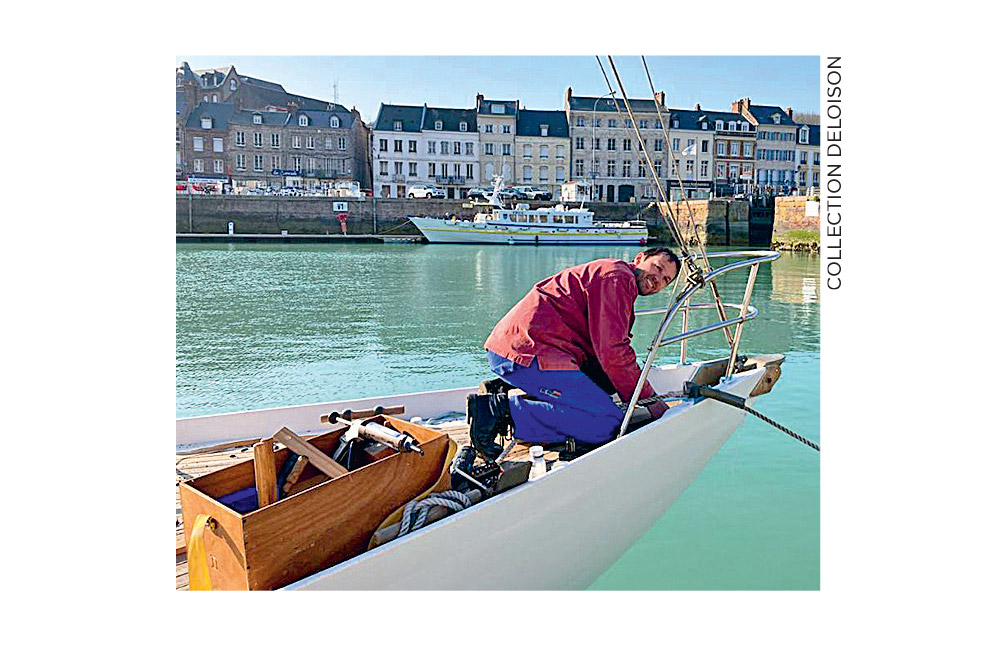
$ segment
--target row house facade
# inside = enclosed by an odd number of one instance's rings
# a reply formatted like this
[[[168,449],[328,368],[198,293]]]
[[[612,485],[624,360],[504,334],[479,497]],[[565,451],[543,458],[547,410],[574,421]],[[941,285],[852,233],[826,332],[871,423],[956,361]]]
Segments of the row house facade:
[[[475,110],[406,105],[382,104],[372,128],[372,184],[375,195],[384,198],[405,198],[408,194],[408,187],[417,184],[432,184],[441,187],[449,198],[464,199],[470,189],[478,184],[480,178],[479,157],[480,135],[477,129],[477,116]]]
[[[176,123],[176,168],[178,180],[192,177],[244,186],[286,186],[319,187],[340,180],[357,181],[362,188],[370,188],[371,175],[367,127],[356,109],[347,109],[339,104],[288,93],[280,84],[238,74],[234,66],[194,71],[185,62],[176,69],[177,118]]]
[[[278,187],[289,186],[315,188],[341,181],[357,181],[362,188],[369,188],[369,177],[367,163],[367,130],[359,114],[340,107],[335,111],[301,109],[293,111],[236,110],[232,104],[201,102],[192,109],[185,124],[186,177],[230,183],[234,186],[257,187]]]
[[[749,98],[742,98],[732,103],[732,112],[740,114],[756,126],[757,134],[754,186],[757,191],[774,194],[788,192],[797,187],[798,161],[796,150],[800,127],[793,119],[792,109],[765,105],[754,105]]]
[[[705,111],[704,118],[714,132],[713,196],[729,196],[739,193],[749,193],[753,183],[757,142],[757,126],[742,115],[734,112]]]
[[[820,140],[821,134],[819,125],[807,124],[800,124],[798,130],[796,145],[797,167],[797,187],[800,192],[807,192],[811,188],[819,188],[821,171],[820,162]]]
[[[570,141],[568,124],[565,112],[557,110],[530,110],[521,108],[518,112],[516,125],[515,156],[515,173],[516,185],[531,185],[551,192],[553,197],[559,197],[561,185],[569,180],[570,158]]]
[[[571,178],[591,183],[591,198],[595,200],[627,202],[634,197],[639,198],[654,196],[651,181],[635,139],[635,134],[623,101],[604,97],[573,96],[571,88],[567,88],[564,98],[564,109],[568,121],[571,146]],[[628,100],[640,130],[652,153],[655,141],[662,133],[660,118],[670,119],[663,93],[656,93],[654,99],[634,99]],[[657,156],[651,154],[654,164],[658,161],[662,172],[665,168],[664,154]]]
[[[482,94],[477,94],[475,108],[480,141],[480,177],[485,185],[492,185],[494,176],[501,175],[505,184],[510,185],[518,178],[515,151],[515,144],[520,106],[518,100],[493,100],[485,99]]]

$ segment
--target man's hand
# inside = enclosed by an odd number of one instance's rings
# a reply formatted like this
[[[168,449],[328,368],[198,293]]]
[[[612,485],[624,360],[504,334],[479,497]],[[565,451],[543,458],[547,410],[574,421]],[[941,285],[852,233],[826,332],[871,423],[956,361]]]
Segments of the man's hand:
[[[659,418],[670,408],[667,404],[661,400],[657,400],[657,401],[651,404],[647,405],[648,410],[655,420]]]

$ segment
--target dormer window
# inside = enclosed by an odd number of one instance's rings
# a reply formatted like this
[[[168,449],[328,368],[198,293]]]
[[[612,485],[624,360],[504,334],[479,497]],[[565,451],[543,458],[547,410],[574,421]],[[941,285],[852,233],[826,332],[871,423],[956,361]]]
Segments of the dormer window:
[[[434,129],[440,132],[443,128],[443,122],[440,120],[436,120],[434,123]]]
[[[731,131],[736,131],[736,121],[729,121],[728,124],[728,130]]]
[[[234,92],[237,88],[237,80],[235,79],[231,79],[230,82],[230,90]]]
[[[394,131],[402,131],[402,126],[403,128],[402,122],[401,120],[397,120],[393,122],[393,127]]]
[[[779,113],[775,113],[772,117],[774,125],[775,124],[780,124],[781,120],[781,116]]]
[[[716,120],[715,122],[715,126],[716,130],[720,131],[724,130],[724,125],[722,120]]]
[[[340,123],[339,118],[335,116],[331,116],[330,121],[330,127],[333,128],[338,128],[340,127]]]
[[[308,117],[304,115],[300,115],[298,119],[298,125],[301,127],[305,127],[309,125]]]
[[[201,119],[201,128],[206,129],[213,129],[213,118],[208,116],[203,116]]]
[[[799,141],[804,144],[808,144],[808,129],[807,127],[800,130],[800,136]]]
[[[262,124],[262,116],[259,114],[254,114],[253,117],[253,124],[258,125]]]
[[[491,104],[491,113],[494,114],[501,114],[501,115],[505,113],[505,109],[504,105],[500,104]]]
[[[675,120],[672,120],[672,128],[679,128],[679,120]]]
[[[459,123],[459,129],[462,133],[467,131],[467,122],[463,121]]]
[[[544,124],[540,125],[540,135],[544,137],[549,135],[548,134],[548,126],[547,124]]]
[[[708,125],[707,122],[702,121],[701,126],[702,130],[706,130],[708,129]]]
[[[746,122],[741,122],[740,127],[741,125],[741,131],[749,131],[750,129],[750,124]]]

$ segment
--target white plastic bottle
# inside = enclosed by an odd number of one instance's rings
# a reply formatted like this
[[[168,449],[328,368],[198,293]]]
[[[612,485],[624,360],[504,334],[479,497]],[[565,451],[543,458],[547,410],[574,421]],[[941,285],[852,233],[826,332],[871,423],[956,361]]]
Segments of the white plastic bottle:
[[[531,446],[529,450],[532,463],[528,478],[528,481],[536,480],[546,474],[546,464],[543,456],[544,452],[543,447],[535,445],[537,446]]]

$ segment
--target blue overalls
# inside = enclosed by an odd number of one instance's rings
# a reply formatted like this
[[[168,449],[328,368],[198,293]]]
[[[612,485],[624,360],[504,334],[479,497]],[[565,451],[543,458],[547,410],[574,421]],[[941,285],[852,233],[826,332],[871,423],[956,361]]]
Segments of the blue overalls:
[[[601,444],[614,438],[624,418],[624,413],[604,390],[580,370],[540,370],[536,357],[528,368],[487,350],[488,361],[492,371],[510,384],[525,391],[526,395],[510,396],[509,406],[514,425],[514,437],[525,442],[542,444],[564,442],[567,436],[589,445]]]

